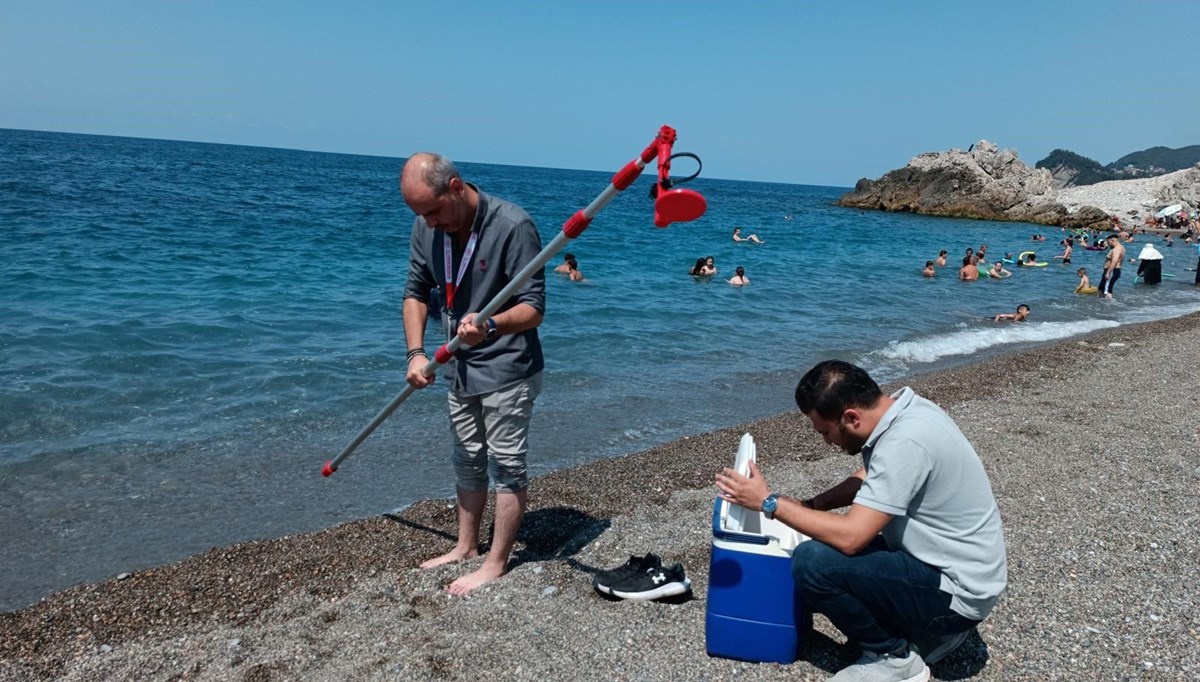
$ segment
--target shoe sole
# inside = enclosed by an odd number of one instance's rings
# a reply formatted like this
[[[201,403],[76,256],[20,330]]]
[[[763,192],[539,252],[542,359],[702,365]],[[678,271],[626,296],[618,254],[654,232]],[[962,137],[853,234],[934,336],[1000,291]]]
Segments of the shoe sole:
[[[617,590],[611,590],[607,593],[620,598],[628,600],[651,600],[680,595],[690,590],[691,586],[690,579],[685,578],[683,581],[664,584],[652,590],[641,592],[625,592]]]
[[[593,580],[593,585],[595,589],[605,594],[610,595],[612,594],[612,588],[597,580]],[[614,584],[619,583],[620,581],[633,576],[626,576],[614,581]],[[635,573],[631,575],[638,575]]]

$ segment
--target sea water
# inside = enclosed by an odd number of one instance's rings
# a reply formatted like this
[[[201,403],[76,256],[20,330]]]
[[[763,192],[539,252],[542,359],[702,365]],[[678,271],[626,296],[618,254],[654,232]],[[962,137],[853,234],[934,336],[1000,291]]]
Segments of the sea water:
[[[396,189],[401,159],[182,142],[0,130],[0,512],[5,520],[0,547],[0,609],[16,608],[65,586],[184,557],[215,545],[309,530],[453,494],[444,387],[417,392],[327,480],[319,471],[404,385],[405,347],[400,314],[412,217]],[[1097,283],[1104,253],[1076,249],[1069,267],[1050,261],[1063,234],[1053,228],[860,211],[832,206],[844,188],[700,179],[689,185],[706,195],[709,211],[698,221],[655,229],[648,191],[653,170],[616,198],[567,250],[576,254],[584,283],[547,272],[547,314],[541,327],[548,370],[532,426],[530,464],[534,475],[790,410],[795,382],[818,359],[844,358],[864,365],[881,381],[1105,328],[1200,311],[1200,295],[1191,287],[1194,250],[1162,247],[1167,277],[1160,287],[1137,286],[1129,263],[1112,302],[1072,294],[1081,265]],[[528,210],[547,244],[573,212],[588,204],[647,140],[632,134],[628,153],[615,152],[605,172],[460,163],[467,180]],[[1050,267],[1016,269],[1008,280],[956,281],[963,250],[984,243],[993,258],[1033,248]],[[989,317],[1022,303],[1032,306],[1031,322],[994,324]],[[712,255],[718,275],[703,281],[687,274],[697,258]],[[945,248],[951,263],[927,280],[919,270]],[[763,239],[761,246],[731,241],[734,225]],[[725,281],[743,266],[751,284],[736,288]],[[431,326],[428,348],[441,342]]]

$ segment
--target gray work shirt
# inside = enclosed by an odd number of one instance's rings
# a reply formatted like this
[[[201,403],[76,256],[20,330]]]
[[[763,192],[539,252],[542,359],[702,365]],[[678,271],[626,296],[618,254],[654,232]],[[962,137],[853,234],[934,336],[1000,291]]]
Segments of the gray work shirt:
[[[478,192],[479,202],[472,230],[478,234],[475,252],[457,289],[450,314],[456,322],[466,314],[482,310],[541,250],[541,242],[535,224],[526,212],[514,204],[488,195],[471,185]],[[517,334],[500,335],[493,340],[457,350],[454,357],[451,388],[463,397],[489,393],[537,374],[545,367],[536,327]],[[456,276],[464,250],[442,231],[430,228],[422,217],[417,216],[412,227],[409,272],[403,296],[428,303],[433,287],[445,286],[444,241],[448,239],[452,246],[452,266]],[[499,308],[501,312],[523,302],[541,313],[545,313],[545,285],[544,268],[540,268]]]
[[[940,407],[906,387],[891,396],[897,401],[887,410],[861,450],[867,476],[854,502],[893,516],[881,533],[890,548],[903,551],[942,572],[941,590],[952,595],[951,609],[968,618],[981,621],[992,609],[1007,582],[1006,556],[1000,515],[985,471],[975,450],[950,417]]]

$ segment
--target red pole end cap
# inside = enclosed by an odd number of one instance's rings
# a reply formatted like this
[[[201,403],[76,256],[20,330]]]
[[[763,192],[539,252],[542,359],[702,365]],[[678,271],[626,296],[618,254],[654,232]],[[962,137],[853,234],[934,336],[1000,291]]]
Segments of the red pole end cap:
[[[337,469],[333,465],[332,460],[329,460],[324,466],[322,470],[322,474],[324,477],[328,477],[332,475]]]
[[[687,222],[695,220],[703,215],[707,207],[706,201],[700,193],[689,189],[673,189],[666,192],[661,192],[655,201],[654,221],[655,227],[664,228],[674,222]]]

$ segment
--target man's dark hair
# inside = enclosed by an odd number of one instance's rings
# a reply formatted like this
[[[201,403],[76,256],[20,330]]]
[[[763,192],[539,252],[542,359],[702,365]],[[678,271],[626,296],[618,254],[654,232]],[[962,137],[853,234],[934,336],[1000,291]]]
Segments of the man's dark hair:
[[[795,400],[800,410],[806,414],[814,412],[825,420],[837,420],[847,408],[869,408],[875,406],[883,395],[878,385],[862,368],[841,360],[829,360],[818,364],[808,371],[798,383],[795,393]]]

